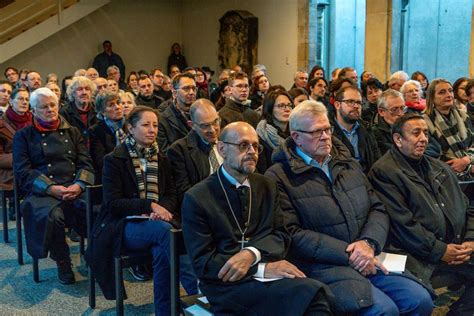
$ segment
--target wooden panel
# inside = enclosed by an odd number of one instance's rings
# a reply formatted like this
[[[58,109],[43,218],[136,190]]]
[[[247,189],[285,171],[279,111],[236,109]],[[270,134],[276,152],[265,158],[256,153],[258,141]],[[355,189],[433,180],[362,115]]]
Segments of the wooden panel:
[[[0,8],[3,8],[7,6],[8,5],[12,4],[15,1],[13,0],[0,0]]]

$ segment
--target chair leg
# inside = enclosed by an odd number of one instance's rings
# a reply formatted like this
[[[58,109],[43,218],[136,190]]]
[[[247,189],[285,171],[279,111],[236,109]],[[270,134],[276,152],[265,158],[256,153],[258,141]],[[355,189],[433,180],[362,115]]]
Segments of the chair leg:
[[[85,241],[84,237],[81,236],[80,241],[80,255],[83,256],[84,256],[85,252]]]
[[[6,196],[5,191],[1,191],[0,196],[0,197],[2,201],[2,208],[3,232],[3,239],[5,243],[8,243],[9,241],[8,230],[8,212],[7,207]]]
[[[88,267],[89,286],[89,305],[91,309],[94,309],[96,305],[95,285],[95,277],[91,267]]]
[[[15,207],[16,216],[16,220],[17,240],[17,249],[18,261],[19,265],[24,265],[23,254],[22,240],[23,242],[22,235],[22,230],[21,217],[19,209],[19,205]]]
[[[120,316],[124,316],[123,295],[123,275],[121,258],[120,257],[116,257],[114,258],[115,270],[115,279],[116,301],[116,315]]]
[[[39,272],[38,259],[34,258],[33,259],[33,276],[34,282],[38,283],[40,282],[39,277]]]
[[[171,299],[171,316],[180,316],[180,308],[181,306],[179,288],[179,257],[177,241],[177,233],[172,230],[170,232],[170,267]]]

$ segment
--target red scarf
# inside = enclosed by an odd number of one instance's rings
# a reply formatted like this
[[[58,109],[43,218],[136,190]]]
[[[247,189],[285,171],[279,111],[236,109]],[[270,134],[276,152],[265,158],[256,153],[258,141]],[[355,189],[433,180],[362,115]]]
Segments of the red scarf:
[[[78,113],[80,114],[80,118],[83,123],[87,128],[88,124],[88,114],[91,109],[91,106],[89,105],[83,110],[77,108]]]
[[[421,99],[417,102],[414,102],[406,101],[405,104],[407,107],[420,112],[425,110],[426,108],[426,101],[425,99]]]
[[[33,121],[34,126],[37,130],[41,132],[45,132],[54,131],[58,129],[60,124],[60,119],[58,118],[57,120],[50,122],[45,122],[38,118],[34,118]]]
[[[12,107],[8,107],[5,113],[9,121],[11,121],[15,126],[17,130],[19,130],[32,124],[32,115],[30,111],[28,111],[22,115],[19,114],[14,111]]]

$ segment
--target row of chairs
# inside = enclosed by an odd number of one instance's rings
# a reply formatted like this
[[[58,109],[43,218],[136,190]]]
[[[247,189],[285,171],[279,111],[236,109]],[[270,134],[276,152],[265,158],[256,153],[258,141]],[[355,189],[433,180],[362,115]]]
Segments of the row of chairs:
[[[170,230],[171,238],[171,252],[170,256],[171,260],[170,279],[171,277],[171,291],[172,315],[180,315],[182,308],[194,303],[200,297],[195,297],[191,300],[184,298],[183,302],[180,297],[179,268],[180,256],[185,253],[182,231],[177,229]],[[124,315],[124,302],[123,291],[124,287],[123,276],[123,269],[151,260],[151,255],[146,252],[141,253],[125,254],[114,258],[116,299],[116,315]],[[14,190],[9,191],[5,190],[0,191],[0,197],[2,205],[3,231],[3,238],[5,243],[9,243],[8,228],[8,218],[7,199],[14,198],[14,206],[16,217],[17,243],[18,264],[24,265],[23,254],[23,246],[19,191],[15,182]],[[94,221],[95,215],[102,201],[102,185],[95,185],[93,186],[87,186],[85,194],[86,196],[86,209],[87,235],[90,236]],[[96,298],[95,277],[92,269],[88,267],[89,305],[93,310],[96,306]],[[35,283],[40,283],[38,258],[32,258],[33,262],[33,279]],[[80,254],[84,256],[85,242],[85,238],[81,235],[80,246]]]

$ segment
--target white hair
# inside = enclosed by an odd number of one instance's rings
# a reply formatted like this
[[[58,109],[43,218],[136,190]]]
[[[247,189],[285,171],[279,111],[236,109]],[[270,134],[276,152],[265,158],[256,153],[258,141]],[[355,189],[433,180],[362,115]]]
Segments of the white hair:
[[[403,95],[405,92],[405,91],[409,85],[414,85],[418,88],[417,89],[421,91],[421,85],[419,81],[413,80],[408,80],[401,86],[400,91]]]
[[[74,102],[75,100],[75,95],[74,95],[79,86],[83,86],[84,85],[89,87],[92,93],[92,95],[95,95],[96,89],[96,84],[91,80],[84,76],[80,76],[78,77],[74,77],[71,82],[67,89],[66,93],[70,102]]]
[[[388,89],[384,91],[378,99],[377,102],[377,107],[381,109],[387,109],[387,100],[389,97],[394,98],[400,97],[403,101],[404,99],[403,94],[400,92],[396,90],[392,89]]]
[[[301,121],[309,116],[318,116],[323,115],[327,116],[327,110],[325,106],[320,102],[312,100],[307,100],[302,102],[296,107],[292,111],[289,118],[289,127],[290,131],[297,131],[301,129],[300,124],[301,126]]]
[[[406,81],[409,80],[409,77],[407,73],[401,70],[394,73],[390,76],[389,81],[396,80],[402,80]]]
[[[59,104],[58,99],[56,95],[53,91],[48,88],[44,87],[42,87],[37,89],[32,92],[29,99],[31,108],[37,108],[40,102],[39,99],[40,97],[44,97],[48,98],[49,97],[53,98],[57,106]]]

